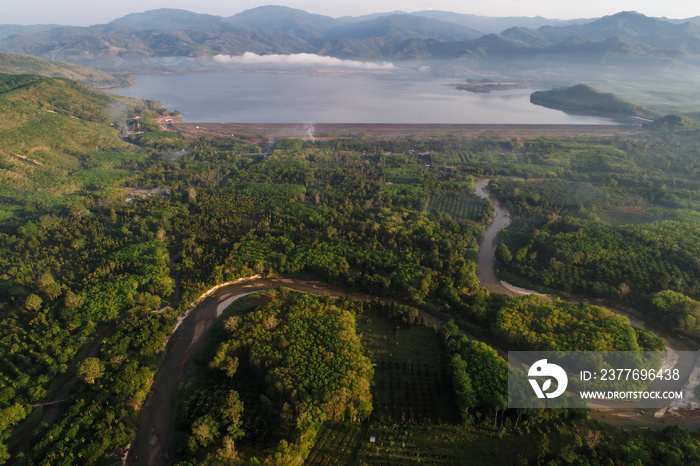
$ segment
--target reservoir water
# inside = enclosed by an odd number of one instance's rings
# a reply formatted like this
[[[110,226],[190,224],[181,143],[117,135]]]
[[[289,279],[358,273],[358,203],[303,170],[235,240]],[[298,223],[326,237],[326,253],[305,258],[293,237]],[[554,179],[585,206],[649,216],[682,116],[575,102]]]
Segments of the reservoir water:
[[[399,73],[380,75],[366,74],[314,75],[261,72],[245,72],[228,74],[148,75],[136,75],[134,86],[113,89],[109,91],[123,96],[158,99],[167,109],[180,111],[187,122],[284,123],[404,123],[505,124],[616,124],[613,119],[596,116],[569,115],[563,112],[531,104],[528,99],[534,89],[521,89],[478,94],[457,90],[454,86],[460,79],[431,78]]]

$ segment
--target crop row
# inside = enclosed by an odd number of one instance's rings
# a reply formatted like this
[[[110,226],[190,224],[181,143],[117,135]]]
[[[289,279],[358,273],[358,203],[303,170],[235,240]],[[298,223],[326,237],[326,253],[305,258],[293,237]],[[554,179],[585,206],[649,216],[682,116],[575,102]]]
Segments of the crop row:
[[[307,458],[305,465],[325,465],[348,464],[353,456],[357,451],[359,443],[362,439],[363,428],[360,424],[344,423],[330,423],[326,422],[322,427],[317,436],[317,442]]]
[[[488,218],[489,206],[487,202],[478,198],[472,198],[465,196],[459,196],[447,194],[437,193],[431,195],[428,205],[428,209],[432,211],[438,211],[447,213],[452,217],[456,219],[465,219],[477,221],[481,221],[485,218]]]
[[[552,206],[565,207],[571,207],[578,206],[593,210],[602,210],[617,206],[644,203],[640,199],[624,196],[612,189],[598,186],[584,182],[572,182],[564,180],[548,180],[528,182],[521,182],[502,178],[499,182],[502,192],[510,196],[526,198],[538,203],[545,203]]]

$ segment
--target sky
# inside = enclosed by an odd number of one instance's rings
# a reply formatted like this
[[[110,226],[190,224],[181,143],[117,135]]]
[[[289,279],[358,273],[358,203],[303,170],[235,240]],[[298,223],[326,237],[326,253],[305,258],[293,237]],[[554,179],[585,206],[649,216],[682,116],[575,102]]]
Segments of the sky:
[[[695,0],[492,0],[325,0],[282,0],[266,2],[262,0],[89,0],[0,0],[0,24],[58,24],[82,26],[105,23],[128,14],[160,8],[176,8],[222,16],[230,16],[244,10],[258,6],[270,4],[282,5],[305,10],[312,13],[336,17],[348,15],[355,16],[379,12],[402,11],[409,12],[433,9],[488,16],[541,16],[558,19],[595,18],[623,11],[636,11],[651,17],[686,18],[700,16],[700,4]]]

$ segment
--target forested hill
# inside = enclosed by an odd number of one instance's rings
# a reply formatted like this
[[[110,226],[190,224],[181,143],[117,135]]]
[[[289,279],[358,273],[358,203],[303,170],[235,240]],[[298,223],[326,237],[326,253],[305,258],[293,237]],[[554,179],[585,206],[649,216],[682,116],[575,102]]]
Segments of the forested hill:
[[[671,114],[658,119],[650,123],[645,123],[644,127],[653,131],[677,132],[678,131],[696,131],[700,128],[700,124],[697,119],[683,115]]]
[[[0,178],[0,221],[57,205],[80,205],[83,198],[107,195],[109,186],[129,175],[137,162],[145,156],[139,149],[121,139],[119,126],[123,129],[128,114],[136,112],[150,112],[149,105],[155,108],[157,104],[116,97],[65,79],[56,79],[35,75],[14,75],[0,74]]]
[[[537,91],[532,94],[530,101],[535,104],[551,108],[574,112],[628,116],[635,116],[645,118],[654,118],[657,114],[650,109],[630,102],[612,93],[602,93],[585,84],[579,84],[568,88],[554,89],[547,91]]]
[[[34,74],[59,78],[65,78],[81,82],[87,85],[99,88],[115,87],[130,84],[130,78],[121,76],[115,76],[100,70],[70,63],[49,61],[28,55],[7,53],[0,53],[0,73],[15,74]]]

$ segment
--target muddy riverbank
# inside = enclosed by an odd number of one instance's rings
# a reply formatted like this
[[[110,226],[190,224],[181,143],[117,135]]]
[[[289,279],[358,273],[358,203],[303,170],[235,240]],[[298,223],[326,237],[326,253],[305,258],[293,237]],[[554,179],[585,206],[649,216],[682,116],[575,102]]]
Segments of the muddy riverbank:
[[[492,193],[488,191],[487,186],[490,181],[489,179],[479,179],[474,182],[476,194],[482,198],[490,200],[494,207],[494,216],[491,222],[487,226],[481,242],[476,274],[480,281],[481,285],[493,293],[503,293],[512,296],[527,294],[532,294],[543,295],[535,291],[517,287],[498,278],[497,273],[495,252],[498,244],[497,239],[498,233],[512,222],[512,218],[511,214]]]

